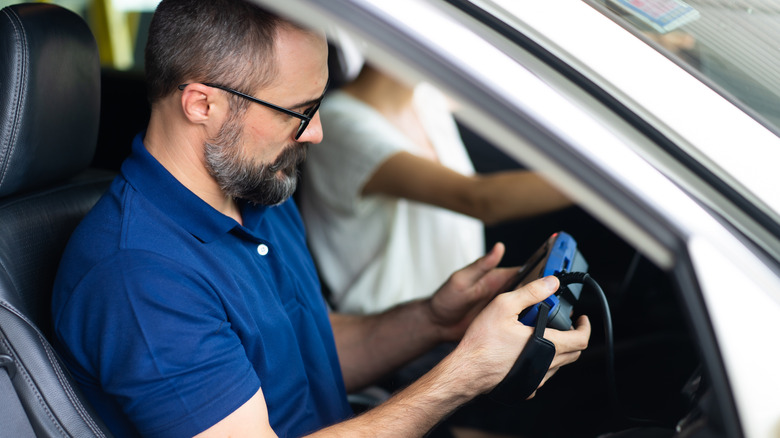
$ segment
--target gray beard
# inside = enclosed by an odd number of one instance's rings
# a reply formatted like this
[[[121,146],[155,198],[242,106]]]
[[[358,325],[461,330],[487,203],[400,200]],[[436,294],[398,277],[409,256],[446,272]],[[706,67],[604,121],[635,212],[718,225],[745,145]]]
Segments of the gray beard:
[[[278,205],[293,195],[297,186],[300,166],[306,158],[309,143],[294,143],[286,146],[274,162],[256,164],[253,160],[243,157],[241,153],[242,135],[242,127],[237,118],[230,117],[225,123],[216,137],[210,142],[205,142],[205,161],[210,174],[214,177],[224,194],[233,198],[245,200],[256,205]]]

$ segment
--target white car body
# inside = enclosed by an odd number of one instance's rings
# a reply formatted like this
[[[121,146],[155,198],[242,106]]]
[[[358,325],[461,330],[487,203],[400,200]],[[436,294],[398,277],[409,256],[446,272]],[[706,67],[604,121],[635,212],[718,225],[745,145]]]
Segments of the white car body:
[[[440,87],[460,103],[459,117],[515,159],[546,174],[550,180],[676,280],[708,371],[714,376],[713,391],[733,433],[748,437],[780,437],[780,342],[776,341],[780,316],[779,236],[761,223],[780,223],[780,139],[775,132],[589,5],[579,0],[567,0],[474,2],[503,18],[533,43],[573,69],[689,157],[706,168],[753,208],[746,212],[672,156],[660,150],[649,137],[524,48],[509,42],[445,2],[417,0],[263,0],[267,5],[310,26],[333,25],[364,40],[370,49],[365,54],[372,60],[402,76],[426,79]],[[760,211],[764,218],[757,221],[751,212]]]

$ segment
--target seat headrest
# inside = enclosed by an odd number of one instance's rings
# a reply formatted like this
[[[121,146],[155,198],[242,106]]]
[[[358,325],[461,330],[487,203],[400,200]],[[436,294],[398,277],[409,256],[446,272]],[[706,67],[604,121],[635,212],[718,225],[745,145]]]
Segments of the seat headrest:
[[[77,14],[56,5],[35,3],[10,6],[0,10],[0,197],[67,179],[88,167],[94,155],[99,123],[100,93],[100,66],[96,42],[86,23]]]

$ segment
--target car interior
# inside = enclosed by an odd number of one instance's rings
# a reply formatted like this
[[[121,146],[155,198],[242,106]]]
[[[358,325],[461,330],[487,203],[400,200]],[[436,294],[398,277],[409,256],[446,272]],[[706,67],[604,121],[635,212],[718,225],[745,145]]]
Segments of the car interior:
[[[94,37],[82,19],[66,9],[48,3],[10,6],[0,12],[0,222],[0,403],[0,424],[14,431],[13,436],[111,436],[82,395],[52,347],[49,302],[60,254],[72,230],[105,190],[129,150],[132,137],[144,127],[149,113],[141,75],[101,69]],[[515,415],[498,414],[482,419],[503,427],[521,429],[527,437],[593,437],[603,433],[637,426],[656,425],[672,428],[682,420],[700,425],[689,428],[687,436],[718,436],[717,413],[698,409],[701,393],[700,352],[670,273],[664,272],[581,208],[573,207],[546,216],[487,227],[486,244],[502,240],[508,248],[504,266],[520,266],[552,233],[563,230],[572,235],[589,264],[589,271],[608,295],[614,332],[614,375],[607,375],[604,319],[596,297],[584,290],[574,312],[588,314],[593,325],[591,344],[576,363],[562,369],[533,398],[514,408]],[[462,124],[461,133],[478,172],[492,172],[521,166]],[[609,390],[613,378],[616,386],[618,405]]]
[[[78,15],[54,5],[34,4],[8,7],[0,11],[0,82],[2,86],[0,104],[2,146],[0,160],[0,287],[0,379],[3,383],[0,423],[6,436],[111,436],[95,416],[49,342],[51,338],[50,307],[51,290],[60,255],[73,229],[110,183],[114,172],[89,168],[95,151],[99,119],[100,92],[100,73],[97,48],[90,30]]]

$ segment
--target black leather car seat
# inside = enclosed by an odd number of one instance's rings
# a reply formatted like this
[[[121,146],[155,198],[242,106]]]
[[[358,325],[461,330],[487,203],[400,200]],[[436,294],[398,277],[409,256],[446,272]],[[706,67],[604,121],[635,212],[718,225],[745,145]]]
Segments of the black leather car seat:
[[[38,3],[10,6],[0,10],[0,436],[77,437],[97,437],[110,436],[102,422],[96,417],[48,341],[51,332],[50,311],[51,289],[61,254],[72,231],[109,185],[114,173],[88,169],[96,148],[100,101],[100,65],[95,40],[85,23],[78,15],[55,5]]]

